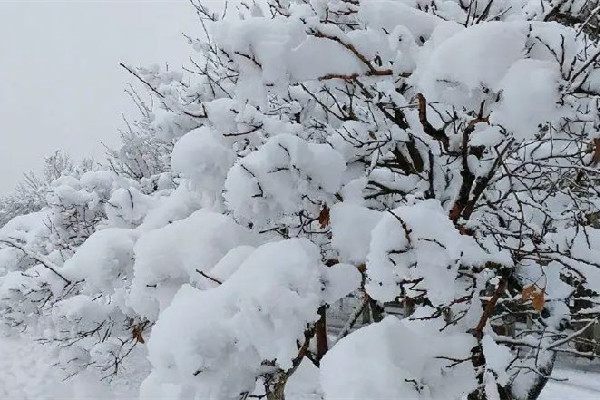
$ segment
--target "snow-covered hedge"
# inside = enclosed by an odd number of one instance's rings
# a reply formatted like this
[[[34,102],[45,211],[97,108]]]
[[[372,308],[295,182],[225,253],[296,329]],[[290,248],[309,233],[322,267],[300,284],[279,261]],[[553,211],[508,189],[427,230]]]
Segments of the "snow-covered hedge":
[[[151,368],[141,388],[141,398],[230,399],[266,396],[269,400],[292,398],[359,399],[535,399],[550,376],[557,352],[594,358],[596,342],[586,334],[597,323],[600,282],[598,163],[600,159],[600,48],[595,4],[584,0],[491,0],[482,2],[401,0],[236,0],[193,3],[207,36],[194,41],[193,73],[162,72],[157,68],[125,68],[147,86],[157,106],[140,105],[142,120],[124,136],[123,150],[112,152],[109,166],[82,174],[67,173],[44,189],[47,206],[39,212],[17,217],[0,230],[0,312],[5,322],[61,346],[61,365],[71,373],[92,365],[107,375],[125,372],[128,354],[147,354]],[[327,318],[332,317],[347,319],[337,332]],[[347,314],[333,315],[344,303],[356,308]]]

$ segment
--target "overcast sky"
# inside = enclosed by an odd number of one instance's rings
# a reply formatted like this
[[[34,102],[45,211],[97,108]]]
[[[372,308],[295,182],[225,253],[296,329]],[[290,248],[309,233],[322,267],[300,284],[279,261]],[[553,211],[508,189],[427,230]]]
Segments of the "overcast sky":
[[[135,109],[123,90],[132,77],[119,67],[119,62],[135,65],[157,63],[180,67],[189,58],[190,50],[181,33],[199,33],[196,14],[187,0],[15,0],[0,0],[0,194],[10,192],[25,171],[40,169],[44,157],[59,149],[65,150],[77,158],[89,156],[102,157],[103,149],[101,142],[114,146],[118,143],[118,128],[123,126],[122,113],[135,117]]]

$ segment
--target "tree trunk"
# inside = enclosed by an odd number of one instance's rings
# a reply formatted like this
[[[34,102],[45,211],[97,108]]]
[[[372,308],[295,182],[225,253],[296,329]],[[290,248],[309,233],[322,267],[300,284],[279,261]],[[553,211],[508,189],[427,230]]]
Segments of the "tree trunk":
[[[326,310],[327,310],[326,306],[320,306],[318,312],[320,318],[316,324],[315,329],[316,338],[317,342],[317,360],[319,360],[327,353],[328,349],[327,327]]]
[[[267,400],[285,400],[285,387],[289,377],[289,375],[282,371],[273,376],[265,383],[266,395]]]
[[[371,314],[374,322],[379,322],[384,318],[385,314],[384,308],[379,304],[376,300],[370,299],[369,303],[371,311]]]

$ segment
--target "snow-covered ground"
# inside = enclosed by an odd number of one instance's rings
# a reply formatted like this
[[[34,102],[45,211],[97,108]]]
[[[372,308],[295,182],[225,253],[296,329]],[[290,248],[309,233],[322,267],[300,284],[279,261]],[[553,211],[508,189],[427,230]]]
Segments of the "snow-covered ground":
[[[106,382],[100,382],[91,372],[83,373],[65,381],[61,369],[52,366],[57,360],[50,349],[27,338],[7,337],[0,334],[0,399],[7,400],[70,400],[95,399],[110,400],[114,399],[125,400],[137,398],[137,386],[139,382],[134,379],[127,382],[116,380],[110,383]]]
[[[0,336],[0,400],[79,400],[84,399],[121,400],[136,399],[138,380],[130,378],[136,374],[129,374],[127,382],[116,380],[110,383],[98,381],[97,377],[89,373],[78,375],[66,381],[58,368],[52,366],[56,359],[49,349],[27,338],[23,338]],[[600,367],[592,368],[563,365],[555,371],[554,377],[560,380],[549,382],[539,400],[593,400],[600,399]],[[302,391],[296,387],[299,382],[294,382],[287,393],[295,397],[308,398],[297,394]]]
[[[562,366],[554,371],[553,375],[557,380],[549,382],[545,388],[539,400],[595,400],[600,399],[600,367],[586,369],[579,367],[575,368],[571,367]]]

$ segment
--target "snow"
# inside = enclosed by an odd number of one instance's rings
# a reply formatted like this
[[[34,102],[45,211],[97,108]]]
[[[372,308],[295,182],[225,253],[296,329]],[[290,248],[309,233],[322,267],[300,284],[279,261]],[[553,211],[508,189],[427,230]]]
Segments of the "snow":
[[[422,40],[429,38],[437,26],[443,22],[443,20],[429,13],[423,12],[414,8],[412,4],[404,4],[410,2],[383,0],[374,0],[365,3],[360,9],[359,18],[367,23],[374,29],[386,29],[389,33],[398,27],[405,27],[412,37],[412,41],[418,41],[422,44]]]
[[[557,105],[559,101],[559,94],[560,72],[553,63],[536,60],[519,60],[510,67],[498,85],[498,89],[502,91],[501,102],[491,115],[492,122],[502,125],[506,129],[512,132],[517,140],[529,139],[531,132],[535,131],[539,125],[560,120],[561,114]]]
[[[47,231],[47,226],[42,222],[48,217],[49,213],[45,210],[39,212],[18,216],[5,224],[2,228],[0,235],[0,239],[16,239],[28,243],[33,242],[36,240]]]
[[[356,265],[365,263],[369,247],[371,232],[382,217],[382,213],[351,203],[341,202],[332,207],[330,214],[333,233],[332,238],[332,247],[339,251],[341,261],[355,264]]]
[[[237,62],[246,66],[236,89],[236,95],[240,100],[247,99],[264,106],[266,94],[259,82],[285,88],[289,82],[317,79],[329,73],[333,70],[341,74],[350,74],[363,72],[365,68],[356,57],[343,46],[330,40],[306,34],[302,21],[296,18],[277,18],[255,17],[244,21],[238,21],[227,18],[212,25],[211,30],[215,41],[226,51],[234,55]],[[255,54],[254,61],[244,55]]]
[[[131,370],[126,379],[120,379],[109,382],[99,382],[98,377],[88,372],[77,375],[64,382],[63,372],[53,366],[57,359],[51,348],[34,342],[32,338],[25,335],[13,336],[0,335],[0,398],[8,400],[77,400],[81,399],[118,400],[138,398],[138,385],[143,373]],[[600,393],[600,370],[596,367],[588,367],[567,364],[554,368],[553,377],[560,380],[551,380],[543,390],[539,400],[592,400],[597,398]],[[319,370],[306,360],[291,378],[286,388],[286,398],[293,400],[321,400],[323,395],[319,380]],[[144,392],[140,399],[176,399],[177,389],[165,387],[164,392],[150,391]],[[144,369],[143,359],[138,359],[139,364],[136,368]],[[362,364],[353,374],[367,369]],[[365,398],[375,398],[369,395]]]
[[[423,326],[393,317],[386,317],[383,321],[368,326],[351,333],[330,350],[322,361],[320,372],[320,380],[326,399],[371,399],[376,400],[395,399],[456,399],[467,393],[475,387],[473,368],[468,365],[445,369],[446,362],[440,356],[460,359],[468,357],[474,340],[470,335],[464,334],[439,336],[432,332],[427,332]]]
[[[237,399],[240,393],[254,390],[256,379],[265,368],[263,360],[272,360],[274,367],[289,370],[298,353],[297,341],[302,341],[307,324],[318,320],[317,310],[324,300],[334,301],[358,287],[359,276],[350,285],[346,279],[339,283],[320,261],[318,248],[307,239],[291,239],[262,245],[248,255],[235,273],[221,285],[207,290],[200,290],[185,284],[176,294],[171,304],[160,314],[149,343],[149,358],[153,367],[152,374],[145,383],[144,391],[162,390],[163,384],[179,384],[184,392],[194,393],[197,398],[218,399]],[[328,286],[335,287],[330,293],[322,290]],[[188,314],[193,309],[193,318]],[[176,344],[171,339],[178,337]]]
[[[68,374],[97,372],[106,379],[128,377],[128,362],[140,375],[140,397],[229,400],[262,395],[278,400],[284,389],[292,399],[401,398],[435,400],[477,397],[480,388],[489,400],[498,400],[501,388],[523,398],[539,381],[539,374],[550,373],[557,351],[570,352],[577,319],[596,317],[600,202],[596,193],[598,94],[587,92],[600,45],[592,36],[556,22],[544,22],[550,0],[541,0],[541,7],[518,0],[472,5],[467,13],[455,0],[287,1],[237,2],[211,17],[195,4],[209,37],[190,41],[197,53],[191,73],[153,66],[127,69],[150,88],[152,102],[133,95],[143,116],[123,134],[123,147],[110,153],[109,165],[59,169],[39,185],[18,194],[7,215],[19,215],[15,210],[43,211],[13,220],[0,230],[0,315],[7,326],[43,341],[56,358],[55,369]],[[582,312],[572,305],[584,299],[591,307]],[[335,326],[325,321],[337,321],[345,330],[337,335]]]
[[[413,79],[429,101],[443,101],[453,105],[458,105],[476,108],[482,99],[480,91],[484,88],[494,88],[500,83],[512,64],[523,57],[527,36],[527,27],[523,23],[489,22],[471,26],[449,37],[445,37],[441,43],[436,43],[429,56],[425,57],[416,68]],[[489,49],[496,49],[490,53]]]
[[[130,297],[132,306],[136,311],[152,320],[156,320],[160,311],[165,309],[183,284],[192,282],[200,287],[210,287],[210,283],[197,270],[209,273],[211,268],[230,250],[241,245],[251,245],[256,243],[256,239],[249,230],[237,224],[229,217],[206,210],[198,210],[186,219],[173,222],[162,228],[153,230],[142,236],[137,242],[134,249],[135,259]]]
[[[173,149],[171,156],[171,164],[173,172],[178,173],[189,180],[194,187],[201,191],[209,193],[219,192],[230,168],[233,164],[235,160],[235,153],[218,140],[220,135],[205,127],[201,127],[188,133],[178,140]]]
[[[133,250],[137,236],[135,231],[127,229],[113,229],[98,230],[79,248],[72,258],[66,261],[62,269],[66,276],[75,281],[85,279],[87,284],[96,290],[111,294],[124,284],[123,280],[115,277],[122,277],[131,276],[133,271]]]
[[[296,371],[289,380],[286,386],[285,394],[286,398],[293,400],[323,400],[324,396],[319,381],[319,369],[311,362],[305,359],[301,363]]]
[[[299,46],[292,51],[289,58],[291,78],[296,81],[314,80],[326,75],[333,70],[340,74],[348,75],[363,72],[364,68],[355,57],[342,46],[328,39],[309,37]]]
[[[313,206],[309,204],[320,200],[326,202],[341,186],[346,166],[341,155],[327,144],[309,143],[300,138],[287,134],[283,134],[271,138],[258,150],[238,160],[229,172],[224,187],[226,191],[224,195],[227,204],[233,211],[235,216],[252,222],[258,226],[265,226],[268,222]]]
[[[192,190],[187,185],[183,185],[165,195],[159,198],[153,208],[149,210],[143,222],[140,224],[139,229],[145,232],[150,231],[154,229],[161,228],[173,222],[187,218],[194,212],[201,208],[203,203],[201,195]]]
[[[505,346],[497,344],[491,336],[487,335],[482,340],[483,352],[488,368],[496,374],[498,383],[504,385],[508,383],[509,379],[507,372],[506,372],[513,358],[509,348]]]
[[[90,371],[83,373],[65,381],[66,376],[60,369],[55,367],[57,359],[55,353],[47,347],[35,342],[28,335],[10,336],[0,334],[0,398],[7,400],[76,400],[80,399],[117,400],[138,398],[137,386],[144,369],[143,358],[136,367],[138,371],[131,371],[127,378],[106,382],[99,381],[99,377]]]
[[[368,282],[366,286],[369,294],[374,298],[381,301],[391,301],[402,294],[399,283],[405,280],[415,280],[423,277],[423,282],[414,284],[415,296],[420,288],[426,289],[433,304],[441,304],[452,300],[456,290],[455,284],[458,266],[461,262],[468,263],[488,257],[468,236],[462,235],[454,228],[446,213],[436,200],[428,200],[409,206],[403,206],[384,215],[372,231],[367,263]]]
[[[600,394],[600,372],[597,367],[579,369],[581,368],[566,367],[556,368],[553,372],[553,377],[557,379],[549,382],[540,395],[539,400],[592,400],[597,398]]]
[[[130,188],[126,189],[123,188],[113,191],[105,209],[108,217],[114,220],[114,225],[118,225],[124,227],[134,227],[140,224],[150,209],[154,207],[154,203],[155,199],[142,193],[141,191],[135,188]]]

